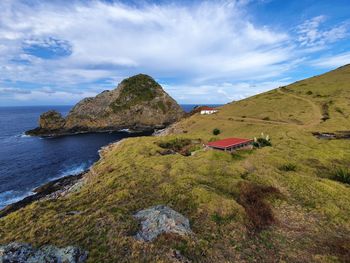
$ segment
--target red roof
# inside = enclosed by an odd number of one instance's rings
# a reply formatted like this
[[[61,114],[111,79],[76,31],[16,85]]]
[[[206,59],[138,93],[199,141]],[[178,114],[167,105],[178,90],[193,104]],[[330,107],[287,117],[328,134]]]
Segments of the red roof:
[[[217,110],[217,109],[206,106],[202,106],[204,107],[200,107],[201,112],[202,111],[207,110]]]
[[[211,142],[207,143],[207,146],[218,148],[226,148],[231,147],[245,143],[251,142],[254,140],[250,139],[234,138],[225,138],[227,139],[220,140],[213,142]]]

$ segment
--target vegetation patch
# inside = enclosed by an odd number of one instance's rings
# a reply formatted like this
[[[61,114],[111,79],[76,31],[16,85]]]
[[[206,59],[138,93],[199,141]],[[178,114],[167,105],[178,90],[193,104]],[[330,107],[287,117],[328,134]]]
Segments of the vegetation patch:
[[[217,128],[213,129],[213,133],[212,131],[213,135],[219,135],[221,133],[220,129]]]
[[[153,100],[157,95],[157,91],[160,87],[158,83],[154,81],[151,77],[143,74],[140,74],[126,79],[121,82],[122,88],[119,97],[113,102],[111,106],[114,112],[120,110],[127,109],[134,105],[147,101]],[[159,107],[163,110],[165,107],[164,103],[163,105]]]
[[[322,113],[322,121],[326,121],[326,120],[330,119],[329,110],[329,102],[325,102],[327,103],[323,103],[321,107]]]
[[[163,141],[159,143],[158,142],[158,146],[164,149],[166,149],[167,154],[175,153],[178,153],[184,156],[190,156],[192,152],[201,149],[202,141],[199,139],[195,140],[189,139],[180,138],[176,138],[168,141]],[[166,155],[166,154],[162,154],[164,152],[160,152],[162,155]]]
[[[287,163],[282,165],[279,167],[279,170],[288,172],[292,171],[296,171],[297,169],[297,168],[296,164],[291,163]]]
[[[344,117],[345,115],[342,109],[338,107],[337,108],[336,106],[335,111],[343,115]]]
[[[263,132],[261,135],[262,136],[257,138],[255,137],[254,139],[253,146],[257,148],[260,148],[268,146],[272,146],[271,140],[269,136],[269,135],[264,136]]]
[[[348,168],[340,167],[336,167],[331,173],[330,179],[344,183],[349,184],[350,184],[350,170]]]
[[[276,222],[273,212],[269,203],[266,202],[265,198],[272,196],[281,196],[280,192],[277,188],[270,186],[263,186],[252,183],[245,182],[240,184],[240,192],[238,202],[244,207],[250,221],[250,229],[258,232],[268,227]]]

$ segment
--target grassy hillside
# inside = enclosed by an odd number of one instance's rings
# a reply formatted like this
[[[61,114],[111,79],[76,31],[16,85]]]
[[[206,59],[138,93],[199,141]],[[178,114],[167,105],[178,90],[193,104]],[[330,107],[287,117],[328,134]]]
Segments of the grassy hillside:
[[[350,177],[350,140],[321,140],[314,137],[312,131],[329,132],[350,130],[350,66],[345,66],[334,71],[234,103],[223,106],[217,114],[202,116],[197,114],[176,124],[171,130],[173,134],[161,137],[148,137],[128,139],[111,147],[89,173],[87,182],[81,191],[57,200],[37,202],[0,220],[0,243],[15,241],[30,242],[37,246],[49,243],[60,246],[78,245],[90,251],[89,262],[171,262],[169,255],[171,249],[179,250],[183,256],[194,262],[350,262],[350,186],[338,179]],[[136,211],[158,204],[165,204],[189,218],[195,236],[186,238],[165,234],[152,243],[137,242],[132,236],[139,227],[132,217]],[[272,146],[250,151],[242,151],[232,155],[224,152],[198,150],[193,156],[173,155],[161,155],[162,148],[158,145],[167,145],[175,139],[185,138],[206,141],[233,136],[251,138],[258,136],[263,132],[271,137]],[[214,128],[220,129],[221,133],[215,137],[212,133]],[[197,144],[192,150],[199,149]],[[80,211],[73,214],[69,211]]]

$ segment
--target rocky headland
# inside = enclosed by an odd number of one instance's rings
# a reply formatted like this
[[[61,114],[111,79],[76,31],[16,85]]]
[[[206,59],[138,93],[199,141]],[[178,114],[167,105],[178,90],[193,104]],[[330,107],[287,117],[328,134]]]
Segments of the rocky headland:
[[[27,135],[42,136],[55,136],[79,133],[96,132],[115,131],[123,129],[128,129],[136,131],[145,131],[164,128],[185,116],[184,112],[174,99],[170,97],[154,79],[147,75],[139,74],[123,80],[116,89],[109,91],[104,91],[96,96],[89,98],[85,98],[74,106],[65,118],[58,112],[52,110],[44,113],[40,116],[39,123],[39,127],[26,132]]]

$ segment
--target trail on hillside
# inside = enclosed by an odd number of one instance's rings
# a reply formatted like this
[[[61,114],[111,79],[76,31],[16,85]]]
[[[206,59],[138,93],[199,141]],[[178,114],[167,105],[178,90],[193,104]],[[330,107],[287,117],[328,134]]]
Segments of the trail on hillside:
[[[313,111],[314,118],[307,124],[299,125],[300,126],[307,127],[311,127],[320,123],[321,118],[322,120],[322,115],[320,107],[311,100],[297,95],[286,92],[285,92],[279,88],[277,91],[278,92],[284,95],[286,95],[297,99],[302,100],[306,102],[312,107]]]
[[[244,117],[237,117],[233,116],[229,118],[231,118],[236,121],[239,121],[256,122],[268,124],[286,125],[294,125],[294,124],[282,121],[274,120],[265,120],[257,118],[249,117],[242,118]]]

